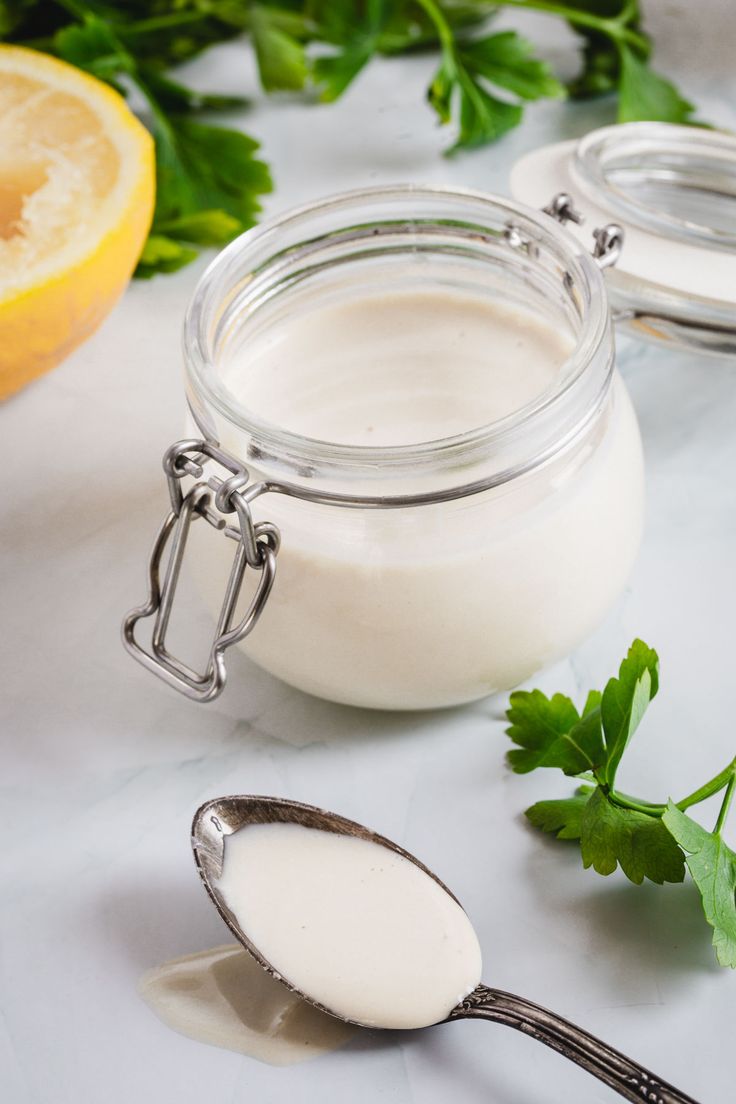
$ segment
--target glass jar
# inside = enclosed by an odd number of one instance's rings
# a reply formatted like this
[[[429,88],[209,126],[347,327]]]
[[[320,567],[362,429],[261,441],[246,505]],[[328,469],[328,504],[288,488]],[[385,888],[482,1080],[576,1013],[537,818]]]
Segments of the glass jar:
[[[223,689],[225,648],[238,641],[257,664],[298,688],[335,701],[374,708],[417,709],[454,705],[512,687],[572,650],[598,625],[626,583],[640,540],[643,510],[643,462],[637,422],[624,385],[615,369],[612,324],[602,275],[597,261],[554,219],[512,201],[465,191],[406,186],[350,193],[307,206],[248,232],[224,250],[207,270],[186,313],[184,348],[192,437],[169,450],[165,463],[173,504],[154,549],[149,600],[125,621],[126,646],[140,661],[193,698],[209,700]],[[444,295],[471,294],[504,311],[522,310],[567,342],[569,351],[551,386],[509,414],[481,426],[440,439],[388,445],[346,444],[302,435],[249,409],[229,385],[228,367],[277,333],[287,320],[333,302],[353,302],[377,294],[397,296],[430,290]],[[206,672],[198,674],[170,654],[164,640],[186,541],[192,571],[219,620]],[[135,640],[138,621],[156,615],[151,647]],[[190,520],[202,516],[234,538],[233,542]],[[168,555],[164,584],[158,582],[162,559]]]
[[[511,170],[510,186],[513,197],[535,206],[556,191],[571,192],[587,225],[613,218],[622,226],[627,239],[620,263],[607,273],[607,290],[616,325],[640,339],[652,340],[702,353],[736,356],[736,135],[718,131],[656,122],[635,122],[602,128],[577,139],[535,149],[520,159]],[[586,232],[571,224],[573,236]]]

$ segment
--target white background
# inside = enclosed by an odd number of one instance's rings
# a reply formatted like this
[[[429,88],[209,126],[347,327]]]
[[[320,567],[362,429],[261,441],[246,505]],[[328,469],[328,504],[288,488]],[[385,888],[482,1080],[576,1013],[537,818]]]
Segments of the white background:
[[[367,1033],[343,1052],[292,1069],[277,1069],[174,1035],[156,1020],[135,994],[137,979],[150,965],[224,941],[225,933],[196,879],[187,841],[191,813],[206,798],[235,791],[281,794],[324,805],[376,827],[416,853],[455,889],[478,929],[486,960],[485,980],[562,1011],[704,1101],[730,1099],[736,977],[716,966],[693,885],[633,887],[619,874],[606,879],[582,870],[576,851],[528,830],[521,811],[536,798],[570,792],[554,775],[518,779],[504,770],[503,699],[431,715],[370,714],[311,700],[232,656],[231,684],[222,699],[205,708],[192,705],[134,666],[117,639],[121,614],[143,598],[145,555],[166,503],[159,456],[182,428],[179,333],[184,307],[205,261],[173,277],[133,285],[103,328],[58,371],[28,389],[3,408],[2,715],[3,886],[0,925],[0,1092],[8,1104],[240,1101],[340,1104],[350,1102],[528,1104],[612,1101],[614,1094],[546,1049],[502,1027],[464,1023],[402,1037]],[[608,621],[578,653],[538,680],[543,687],[578,693],[603,682],[637,633],[660,650],[663,690],[627,758],[621,785],[653,799],[680,796],[716,772],[735,753],[733,719],[736,522],[736,364],[622,342],[620,360],[640,417],[647,457],[649,505],[644,546],[630,586]],[[531,106],[524,126],[495,146],[447,161],[439,153],[448,143],[422,99],[431,66],[425,59],[376,63],[335,107],[311,106],[290,97],[265,103],[254,82],[248,49],[233,45],[197,61],[188,74],[200,87],[254,93],[241,124],[260,139],[277,181],[266,212],[346,187],[397,181],[450,182],[504,193],[510,164],[525,150],[611,121],[607,104]],[[660,68],[675,76],[709,121],[736,125],[736,30],[731,2],[647,4]],[[574,69],[573,39],[554,20],[507,15],[502,24],[524,27],[563,72]],[[191,635],[207,631],[206,618],[196,615]]]

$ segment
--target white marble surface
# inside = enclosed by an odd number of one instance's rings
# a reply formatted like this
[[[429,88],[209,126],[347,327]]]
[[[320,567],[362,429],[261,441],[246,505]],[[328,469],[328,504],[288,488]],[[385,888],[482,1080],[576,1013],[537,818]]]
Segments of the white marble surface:
[[[433,715],[378,715],[325,704],[297,693],[234,656],[231,685],[223,698],[207,708],[192,706],[136,667],[124,654],[117,635],[121,613],[142,596],[144,555],[165,504],[159,454],[180,433],[182,410],[178,341],[183,308],[203,265],[173,277],[133,286],[100,332],[51,376],[31,387],[3,408],[2,723],[3,888],[0,921],[0,1095],[9,1104],[125,1104],[132,1101],[387,1102],[531,1104],[613,1100],[613,1094],[549,1051],[504,1028],[465,1023],[400,1037],[367,1033],[346,1050],[300,1067],[277,1069],[178,1037],[156,1021],[135,993],[137,978],[149,965],[223,941],[223,928],[196,880],[188,845],[189,820],[198,802],[225,792],[268,792],[325,805],[374,826],[419,854],[456,890],[477,927],[486,956],[485,980],[555,1007],[706,1101],[730,1099],[736,978],[715,965],[693,886],[634,887],[618,874],[606,880],[582,869],[575,852],[529,831],[520,813],[534,798],[567,789],[552,776],[515,778],[503,767],[502,700]],[[679,794],[714,773],[733,753],[732,708],[736,533],[736,365],[629,344],[621,349],[621,362],[639,413],[647,452],[649,503],[645,543],[629,589],[605,625],[577,654],[539,680],[545,688],[575,691],[601,684],[636,633],[661,650],[663,690],[628,758],[623,780],[647,795]],[[504,192],[511,160],[536,143],[577,134],[608,118],[605,105],[532,107],[526,126],[497,146],[447,162],[438,155],[445,142],[420,100],[428,64],[421,60],[376,65],[340,104],[330,108],[258,102],[243,124],[263,139],[278,185],[268,211],[340,188],[387,180],[447,181]],[[649,4],[662,67],[678,73],[706,117],[734,127],[736,94],[731,5]],[[237,48],[227,48],[191,66],[200,84],[241,89],[253,77]],[[571,65],[570,39],[547,20],[524,21],[560,62]]]

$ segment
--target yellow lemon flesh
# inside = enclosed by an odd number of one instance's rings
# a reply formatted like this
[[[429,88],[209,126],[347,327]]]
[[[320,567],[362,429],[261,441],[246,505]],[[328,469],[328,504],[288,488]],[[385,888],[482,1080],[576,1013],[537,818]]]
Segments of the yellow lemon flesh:
[[[143,246],[152,217],[155,188],[154,150],[151,136],[130,111],[121,96],[101,82],[63,62],[25,48],[0,46],[0,399],[8,396],[31,380],[54,367],[98,326],[125,288]]]

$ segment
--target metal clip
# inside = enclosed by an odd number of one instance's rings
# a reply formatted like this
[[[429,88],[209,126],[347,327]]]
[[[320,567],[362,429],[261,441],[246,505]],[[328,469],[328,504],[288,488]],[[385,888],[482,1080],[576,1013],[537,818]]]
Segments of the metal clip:
[[[616,223],[610,223],[594,230],[593,235],[595,243],[593,251],[593,256],[601,269],[615,265],[619,259],[624,241],[624,229]]]
[[[542,209],[543,213],[547,214],[563,225],[567,222],[571,221],[579,225],[584,224],[584,217],[575,207],[573,198],[567,193],[562,192],[556,194],[549,203],[549,204]]]
[[[510,220],[505,226],[503,236],[504,240],[511,248],[523,251],[530,257],[534,259],[538,258],[539,252],[538,246],[534,240],[523,233],[517,224]]]
[[[617,264],[624,242],[624,229],[616,223],[610,223],[593,231],[594,244],[592,254],[601,269]],[[576,207],[574,199],[568,193],[562,192],[555,195],[542,211],[563,225],[569,221],[582,226],[586,219]]]
[[[218,447],[202,440],[183,440],[171,447],[165,455],[163,463],[168,482],[171,507],[157,535],[149,562],[148,598],[145,603],[128,613],[123,623],[123,641],[128,652],[146,668],[194,701],[209,702],[222,693],[226,680],[224,651],[250,633],[259,619],[274,582],[280,538],[278,529],[268,522],[254,523],[249,503],[267,488],[261,484],[249,485],[249,474],[243,465]],[[205,673],[199,674],[168,652],[165,641],[190,526],[200,516],[238,542]],[[261,572],[258,586],[243,617],[237,625],[232,624],[245,573],[248,567]],[[137,622],[155,615],[149,652],[134,638]],[[203,481],[204,465],[209,460],[215,461],[232,474],[225,480],[215,476]],[[182,489],[182,478],[192,476],[197,480],[185,495]],[[226,515],[237,514],[238,526],[227,526]],[[162,585],[161,565],[167,546],[169,550]]]

